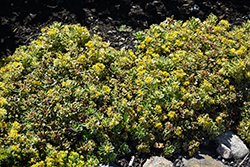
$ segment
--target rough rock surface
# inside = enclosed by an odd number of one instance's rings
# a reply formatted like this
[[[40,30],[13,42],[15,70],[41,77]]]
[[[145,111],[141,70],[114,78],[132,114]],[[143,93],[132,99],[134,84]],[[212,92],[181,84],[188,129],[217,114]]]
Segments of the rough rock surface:
[[[228,131],[223,133],[217,137],[216,137],[215,141],[219,144],[223,144],[231,150],[232,154],[235,159],[241,159],[245,157],[249,152],[249,150],[242,140],[236,135],[231,132],[232,131]]]
[[[119,167],[114,163],[108,165],[100,164],[99,163],[98,167]]]
[[[195,155],[193,158],[187,159],[183,158],[183,163],[185,167],[228,167],[221,162],[214,159],[209,155],[205,154],[199,154]]]
[[[146,161],[146,163],[142,166],[145,167],[173,167],[173,163],[170,161],[162,157],[158,156],[154,156],[152,157]]]
[[[216,150],[218,154],[222,156],[223,158],[227,159],[231,159],[233,155],[232,154],[231,150],[226,146],[223,144],[219,144],[219,145]]]

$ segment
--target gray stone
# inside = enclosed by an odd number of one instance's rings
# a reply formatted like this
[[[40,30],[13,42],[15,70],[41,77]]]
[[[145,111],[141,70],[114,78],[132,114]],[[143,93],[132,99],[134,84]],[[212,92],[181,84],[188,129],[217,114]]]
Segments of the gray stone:
[[[145,167],[173,167],[173,163],[170,161],[162,157],[156,156],[154,156],[152,157],[146,161],[144,165],[142,166]]]
[[[196,154],[195,156],[189,159],[187,159],[183,158],[183,163],[185,167],[227,167],[227,166],[223,164],[223,163],[212,158],[210,155],[206,154]]]
[[[223,144],[219,144],[219,145],[216,150],[219,155],[222,155],[220,156],[226,159],[231,159],[233,156],[231,151],[228,147]]]
[[[231,132],[232,131],[228,131],[223,133],[214,139],[219,144],[223,144],[231,150],[232,154],[235,159],[241,159],[245,157],[245,155],[249,153],[249,150],[242,140],[236,135]]]
[[[119,167],[114,163],[106,165],[102,164],[99,164],[98,167]]]

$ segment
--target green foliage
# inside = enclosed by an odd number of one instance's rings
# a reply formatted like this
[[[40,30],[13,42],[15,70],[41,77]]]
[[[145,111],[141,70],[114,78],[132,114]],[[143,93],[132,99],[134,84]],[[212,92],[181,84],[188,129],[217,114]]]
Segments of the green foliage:
[[[115,28],[119,31],[122,32],[128,32],[132,31],[132,28],[130,26],[122,25],[120,26]]]
[[[41,36],[27,46],[20,46],[12,56],[4,59],[0,70],[0,130],[1,154],[0,165],[10,164],[17,166],[97,166],[100,162],[107,163],[114,161],[118,156],[123,156],[130,151],[129,146],[136,148],[138,152],[149,152],[153,145],[162,148],[166,156],[171,156],[177,149],[182,148],[192,156],[198,149],[203,138],[208,137],[213,138],[222,132],[229,129],[233,123],[239,123],[238,132],[249,143],[249,133],[248,90],[250,73],[249,48],[250,40],[249,31],[250,21],[231,30],[228,22],[223,20],[216,25],[218,19],[212,14],[203,23],[199,19],[193,18],[186,22],[178,21],[168,18],[159,25],[153,25],[147,30],[135,34],[138,41],[137,57],[131,50],[127,51],[123,49],[118,51],[111,47],[95,34],[92,38],[87,29],[78,25],[63,25],[55,23],[49,27],[43,28]]]
[[[248,100],[247,102],[244,102],[244,104],[242,108],[243,109],[242,116],[242,120],[239,125],[237,131],[238,129],[238,134],[249,143],[250,143],[250,107],[249,109],[250,104]],[[249,99],[249,96],[246,97]]]

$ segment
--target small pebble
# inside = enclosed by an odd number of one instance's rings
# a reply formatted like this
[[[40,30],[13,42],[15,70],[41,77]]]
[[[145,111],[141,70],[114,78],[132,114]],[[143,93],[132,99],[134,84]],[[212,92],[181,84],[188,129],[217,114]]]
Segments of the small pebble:
[[[199,11],[200,7],[199,6],[195,4],[193,8],[193,11]]]

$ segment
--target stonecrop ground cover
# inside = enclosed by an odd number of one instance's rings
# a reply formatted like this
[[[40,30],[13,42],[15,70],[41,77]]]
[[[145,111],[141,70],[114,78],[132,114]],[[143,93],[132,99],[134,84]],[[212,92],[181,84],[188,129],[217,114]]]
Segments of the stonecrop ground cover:
[[[111,47],[95,34],[92,38],[87,29],[78,25],[63,25],[56,23],[43,29],[40,37],[26,46],[20,46],[16,51],[13,56],[5,58],[2,62],[0,73],[0,165],[11,166],[96,166],[100,163],[108,163],[113,161],[119,156],[125,155],[134,147],[139,152],[149,152],[152,147],[161,148],[166,156],[171,156],[177,149],[182,148],[192,156],[198,149],[202,141],[206,136],[212,139],[221,133],[236,125],[238,134],[250,144],[250,97],[248,89],[250,85],[250,20],[239,27],[231,28],[229,22],[222,19],[217,25],[217,18],[212,14],[203,22],[195,18],[183,22],[168,18],[159,25],[153,25],[147,30],[135,34],[138,41],[138,49],[136,53],[122,49],[118,51]]]

